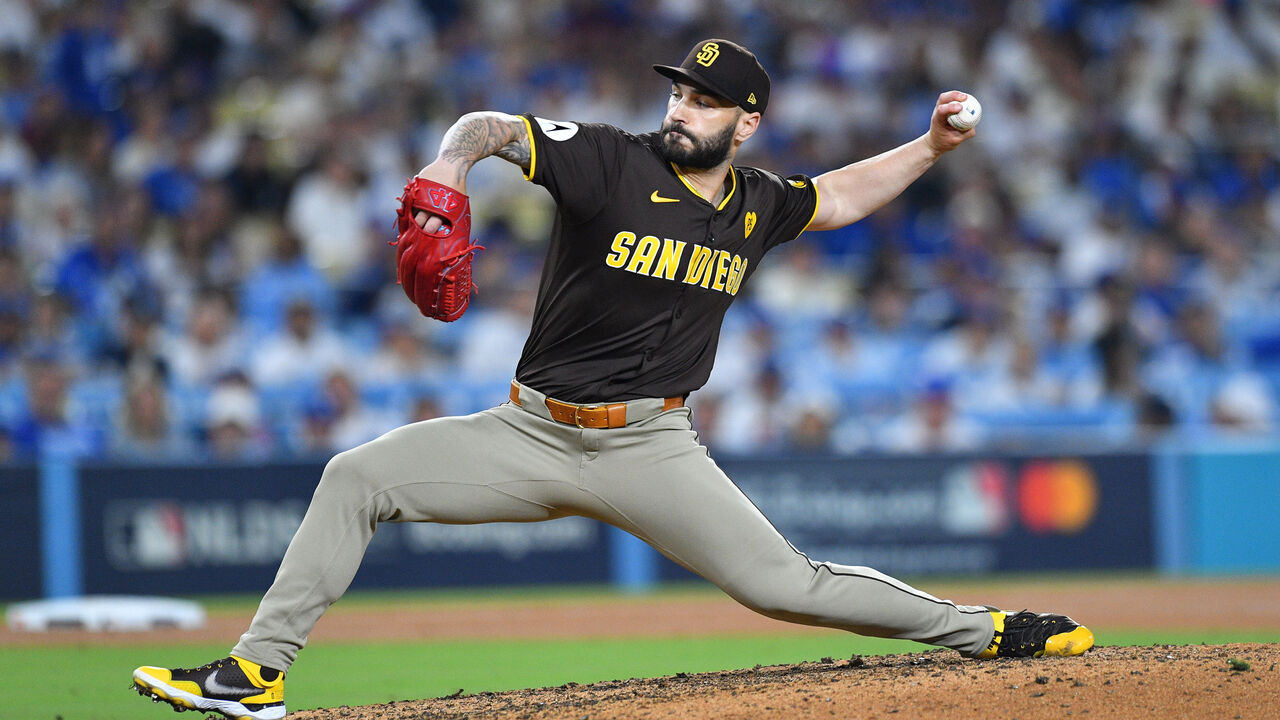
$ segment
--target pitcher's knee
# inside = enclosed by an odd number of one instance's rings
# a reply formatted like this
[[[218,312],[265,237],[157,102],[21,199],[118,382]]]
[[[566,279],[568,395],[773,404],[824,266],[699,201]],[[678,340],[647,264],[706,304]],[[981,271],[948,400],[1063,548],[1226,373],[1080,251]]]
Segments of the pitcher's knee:
[[[808,615],[806,594],[800,589],[783,583],[770,583],[765,575],[748,587],[742,586],[728,590],[730,595],[741,604],[758,613],[775,619],[792,620]]]
[[[334,495],[348,497],[362,501],[377,491],[374,480],[366,469],[361,446],[335,455],[326,464],[316,491],[317,496],[323,495],[330,496]]]

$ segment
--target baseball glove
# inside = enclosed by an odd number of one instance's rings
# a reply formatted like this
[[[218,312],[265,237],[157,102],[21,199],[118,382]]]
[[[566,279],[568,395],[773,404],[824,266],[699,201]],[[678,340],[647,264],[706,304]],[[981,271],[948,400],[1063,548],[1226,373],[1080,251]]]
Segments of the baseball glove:
[[[470,242],[471,218],[468,196],[452,188],[421,177],[414,177],[409,180],[401,197],[397,218],[397,239],[389,244],[396,246],[397,281],[423,315],[448,322],[458,319],[466,311],[472,290],[472,254],[483,247]],[[415,221],[414,216],[420,210],[444,218],[444,222],[436,232],[428,233]]]

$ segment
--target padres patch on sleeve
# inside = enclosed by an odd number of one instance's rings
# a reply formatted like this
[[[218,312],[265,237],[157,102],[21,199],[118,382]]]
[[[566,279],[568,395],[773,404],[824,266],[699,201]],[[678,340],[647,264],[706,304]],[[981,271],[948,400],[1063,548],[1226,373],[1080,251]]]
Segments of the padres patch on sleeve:
[[[564,141],[573,137],[579,129],[577,124],[571,122],[547,120],[539,117],[534,117],[546,137],[550,140],[557,141]]]

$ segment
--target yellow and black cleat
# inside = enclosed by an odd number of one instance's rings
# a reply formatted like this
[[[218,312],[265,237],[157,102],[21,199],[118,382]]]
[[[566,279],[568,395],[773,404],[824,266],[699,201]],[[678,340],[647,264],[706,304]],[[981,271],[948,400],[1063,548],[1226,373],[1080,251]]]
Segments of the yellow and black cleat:
[[[154,702],[167,702],[177,711],[193,710],[219,713],[233,720],[280,720],[285,714],[283,682],[284,674],[277,670],[263,667],[244,659],[232,656],[193,669],[169,669],[147,666],[137,668],[133,673],[133,687],[139,694],[151,697]]]
[[[982,658],[1009,657],[1076,656],[1084,653],[1094,645],[1094,634],[1087,628],[1077,623],[1067,616],[1047,613],[1039,614],[1027,611],[1012,614],[993,610],[991,614],[995,625],[995,632],[991,644],[975,657]]]

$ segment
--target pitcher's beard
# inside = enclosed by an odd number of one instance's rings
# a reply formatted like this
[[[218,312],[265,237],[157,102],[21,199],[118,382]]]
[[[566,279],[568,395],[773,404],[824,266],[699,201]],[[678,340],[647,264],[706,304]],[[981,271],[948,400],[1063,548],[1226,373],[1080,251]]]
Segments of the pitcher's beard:
[[[664,158],[677,166],[694,169],[709,169],[721,165],[728,157],[737,123],[730,123],[720,134],[708,139],[697,139],[671,122],[662,127],[661,132],[662,147]],[[676,135],[681,135],[691,141],[693,147],[689,148],[681,144]]]

